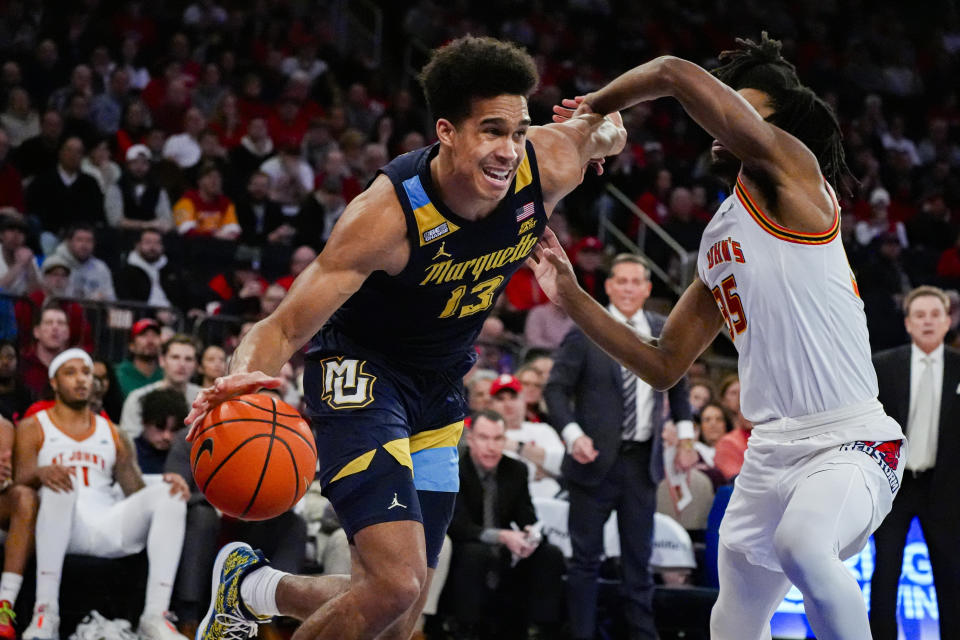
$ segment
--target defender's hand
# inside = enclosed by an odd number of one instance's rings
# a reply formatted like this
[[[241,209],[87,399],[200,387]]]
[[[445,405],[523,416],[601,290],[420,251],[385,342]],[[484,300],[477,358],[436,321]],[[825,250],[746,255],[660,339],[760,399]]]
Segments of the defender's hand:
[[[535,245],[532,256],[528,258],[526,264],[533,272],[537,279],[540,286],[552,301],[562,307],[564,297],[579,287],[571,263],[553,231],[547,228],[537,245]]]
[[[554,105],[552,120],[556,123],[563,123],[572,118],[582,114],[590,114],[594,113],[589,105],[584,100],[584,96],[577,96],[572,99],[566,98],[561,101],[561,105]],[[592,158],[583,168],[584,174],[588,168],[593,168],[597,175],[603,175],[604,171],[605,158]],[[623,124],[622,118],[618,111],[605,116],[617,127],[622,128]]]
[[[233,374],[217,378],[213,386],[201,390],[193,404],[190,412],[183,422],[191,427],[187,437],[187,441],[192,441],[204,416],[213,408],[219,404],[235,396],[252,393],[262,388],[278,388],[284,384],[284,379],[277,377],[271,377],[260,371]]]

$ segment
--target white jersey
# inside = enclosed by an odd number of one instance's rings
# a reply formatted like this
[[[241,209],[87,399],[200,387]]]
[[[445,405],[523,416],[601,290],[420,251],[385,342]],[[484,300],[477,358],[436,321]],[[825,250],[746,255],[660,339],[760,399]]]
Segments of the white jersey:
[[[80,440],[72,437],[56,426],[47,410],[36,413],[42,432],[42,441],[38,456],[38,467],[56,464],[70,467],[74,475],[73,481],[78,493],[78,500],[84,501],[89,500],[110,504],[116,501],[116,495],[112,490],[114,469],[119,445],[118,436],[112,424],[101,416],[92,414],[91,428]]]
[[[739,179],[733,195],[725,199],[703,233],[698,258],[698,276],[712,292],[725,319],[727,329],[739,353],[742,414],[754,424],[783,418],[795,418],[874,400],[879,392],[870,350],[864,308],[840,238],[840,213],[833,191],[826,185],[834,204],[835,218],[829,230],[818,234],[802,233],[780,226],[762,212]]]

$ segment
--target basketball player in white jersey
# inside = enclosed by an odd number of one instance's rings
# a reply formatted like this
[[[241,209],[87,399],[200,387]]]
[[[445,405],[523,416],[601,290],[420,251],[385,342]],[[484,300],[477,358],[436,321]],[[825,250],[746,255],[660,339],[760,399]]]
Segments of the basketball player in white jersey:
[[[810,625],[820,640],[870,640],[864,596],[840,560],[858,552],[889,510],[903,473],[903,431],[880,407],[862,305],[839,238],[839,210],[831,183],[845,171],[839,128],[831,110],[797,79],[793,66],[780,56],[780,44],[764,36],[760,43],[738,41],[742,49],[721,54],[722,66],[712,75],[693,63],[664,56],[628,71],[601,90],[556,108],[556,119],[616,111],[645,100],[671,95],[716,141],[712,149],[716,160],[735,159],[736,191],[719,208],[704,233],[698,258],[698,276],[674,307],[658,341],[647,343],[611,316],[578,287],[570,265],[554,235],[545,236],[531,261],[542,287],[594,341],[656,389],[669,389],[722,330],[727,330],[739,351],[742,414],[755,424],[740,475],[720,529],[719,598],[710,617],[713,640],[751,640],[770,637],[769,620],[792,582],[801,590]]]
[[[23,634],[25,640],[52,640],[60,637],[58,599],[64,555],[69,552],[106,558],[123,557],[147,549],[149,569],[144,610],[137,631],[142,640],[184,640],[163,614],[167,611],[184,536],[186,504],[190,489],[178,474],[163,474],[165,482],[146,487],[138,467],[132,443],[107,420],[91,411],[88,405],[93,384],[93,364],[89,355],[81,349],[70,349],[56,356],[49,366],[50,383],[55,393],[55,405],[22,421],[18,426],[15,467],[17,483],[38,489],[40,501],[36,527],[37,563],[36,603],[31,624]],[[126,497],[120,499],[113,490],[115,482]]]

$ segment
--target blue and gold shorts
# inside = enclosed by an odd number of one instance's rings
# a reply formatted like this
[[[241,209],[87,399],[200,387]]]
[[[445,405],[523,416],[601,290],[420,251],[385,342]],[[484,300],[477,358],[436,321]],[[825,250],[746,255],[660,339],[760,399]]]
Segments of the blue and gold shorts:
[[[320,349],[310,354],[303,377],[308,416],[316,436],[321,487],[333,506],[349,538],[367,526],[392,521],[413,520],[423,523],[428,566],[435,568],[443,538],[452,517],[459,481],[458,445],[467,409],[459,374],[412,372],[360,357],[362,353],[341,342],[339,350]]]

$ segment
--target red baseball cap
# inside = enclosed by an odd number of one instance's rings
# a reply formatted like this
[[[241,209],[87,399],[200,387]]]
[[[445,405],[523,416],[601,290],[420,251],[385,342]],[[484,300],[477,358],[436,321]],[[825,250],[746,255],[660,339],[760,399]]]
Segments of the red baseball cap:
[[[490,395],[493,396],[497,395],[501,390],[510,390],[518,394],[522,391],[522,385],[516,377],[510,374],[502,374],[492,382],[490,389]]]
[[[603,251],[604,247],[603,243],[596,237],[592,236],[588,236],[582,240],[579,247],[581,251],[584,250]]]
[[[131,329],[131,340],[145,331],[150,330],[154,330],[159,334],[161,330],[157,321],[151,318],[143,318],[134,323]]]

